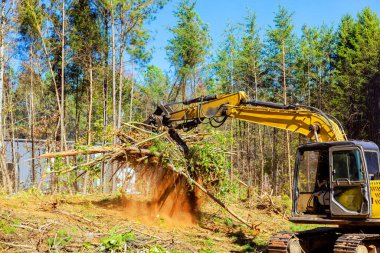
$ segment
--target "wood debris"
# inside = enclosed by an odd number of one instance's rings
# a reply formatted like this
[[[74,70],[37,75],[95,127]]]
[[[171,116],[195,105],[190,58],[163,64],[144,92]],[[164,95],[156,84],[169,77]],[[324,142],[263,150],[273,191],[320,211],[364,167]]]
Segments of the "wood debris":
[[[102,154],[101,156],[89,162],[61,170],[48,172],[51,173],[65,173],[77,170],[84,166],[89,167],[93,167],[104,162],[123,162],[127,161],[135,165],[144,164],[158,164],[165,169],[170,170],[184,177],[190,185],[196,186],[199,190],[203,192],[240,222],[252,229],[253,225],[235,213],[219,199],[212,194],[206,187],[199,183],[193,177],[188,166],[188,162],[177,145],[169,138],[166,131],[160,133],[156,133],[131,123],[125,123],[126,127],[131,127],[132,131],[128,132],[120,130],[115,133],[119,140],[120,145],[101,147],[91,147],[46,154],[40,156],[40,158],[48,158],[74,156],[78,156],[96,154]],[[194,140],[195,142],[203,139],[205,135],[199,134],[188,135],[182,138],[188,143]],[[155,146],[155,142],[159,142],[164,146],[161,151]],[[87,171],[84,171],[81,175]]]

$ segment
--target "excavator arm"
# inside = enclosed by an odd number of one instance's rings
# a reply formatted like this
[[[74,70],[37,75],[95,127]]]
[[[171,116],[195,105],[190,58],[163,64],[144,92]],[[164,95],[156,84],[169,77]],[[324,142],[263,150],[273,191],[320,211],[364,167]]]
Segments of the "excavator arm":
[[[248,122],[269,126],[276,128],[299,133],[317,142],[338,141],[342,141],[347,140],[345,133],[339,122],[330,116],[328,116],[321,111],[313,107],[293,105],[284,105],[275,103],[249,99],[245,93],[241,92],[231,94],[202,96],[197,98],[175,103],[158,106],[156,110],[145,123],[152,125],[158,128],[164,126],[168,127],[171,137],[183,147],[186,153],[187,147],[175,130],[181,129],[187,131],[208,120],[214,127],[220,126],[229,118],[233,118]],[[177,104],[189,105],[186,108],[175,111],[171,108]]]

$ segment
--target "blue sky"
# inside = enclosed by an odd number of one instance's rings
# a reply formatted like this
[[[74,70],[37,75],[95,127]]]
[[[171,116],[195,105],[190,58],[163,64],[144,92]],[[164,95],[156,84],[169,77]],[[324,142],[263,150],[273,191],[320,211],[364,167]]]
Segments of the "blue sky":
[[[355,15],[365,7],[368,6],[380,16],[380,0],[277,0],[198,0],[196,6],[196,10],[203,21],[208,24],[213,43],[213,50],[214,52],[222,38],[223,32],[228,23],[236,23],[243,22],[248,10],[255,12],[259,28],[263,31],[273,24],[273,18],[277,10],[279,5],[286,7],[289,11],[294,13],[293,18],[296,33],[300,33],[302,25],[317,26],[324,24],[337,26],[341,17],[345,14],[350,14]],[[176,25],[176,20],[172,14],[179,2],[178,0],[172,0],[158,13],[157,18],[146,27],[150,29],[153,38],[149,46],[154,47],[153,57],[151,63],[161,68],[165,71],[170,70],[170,65],[166,58],[165,46],[171,35],[167,28]]]

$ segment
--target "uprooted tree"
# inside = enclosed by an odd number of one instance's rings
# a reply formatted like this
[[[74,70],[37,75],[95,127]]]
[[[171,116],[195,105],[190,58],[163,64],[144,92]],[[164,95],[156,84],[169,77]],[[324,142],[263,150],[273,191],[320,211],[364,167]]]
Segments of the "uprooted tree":
[[[176,206],[179,194],[185,196],[186,203],[193,211],[197,211],[201,197],[199,192],[203,192],[240,222],[252,227],[248,222],[237,215],[218,198],[213,193],[223,182],[228,164],[225,151],[212,148],[211,136],[197,133],[183,137],[190,146],[190,153],[186,158],[180,149],[169,136],[167,131],[160,132],[147,130],[143,123],[125,123],[126,127],[132,131],[118,130],[114,134],[119,140],[119,144],[105,147],[79,147],[74,150],[45,154],[39,158],[60,158],[70,156],[81,156],[95,154],[102,154],[98,157],[78,165],[62,166],[56,170],[44,173],[43,177],[52,174],[64,175],[75,171],[78,178],[87,173],[97,172],[95,168],[103,163],[116,164],[118,169],[113,173],[112,177],[125,168],[129,174],[123,176],[121,187],[125,187],[129,182],[134,172],[140,181],[144,183],[142,191],[150,198],[146,201],[157,203],[159,210],[173,193],[175,199],[172,204]],[[215,141],[215,134],[212,138]]]

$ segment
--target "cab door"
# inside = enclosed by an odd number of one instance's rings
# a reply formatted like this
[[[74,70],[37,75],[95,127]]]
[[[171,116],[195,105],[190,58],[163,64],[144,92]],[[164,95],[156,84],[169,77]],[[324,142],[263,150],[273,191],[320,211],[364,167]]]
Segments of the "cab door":
[[[341,217],[364,218],[369,216],[371,212],[371,207],[370,203],[368,175],[363,149],[359,146],[341,146],[331,147],[329,150],[330,178],[330,208],[331,216],[336,217]]]

